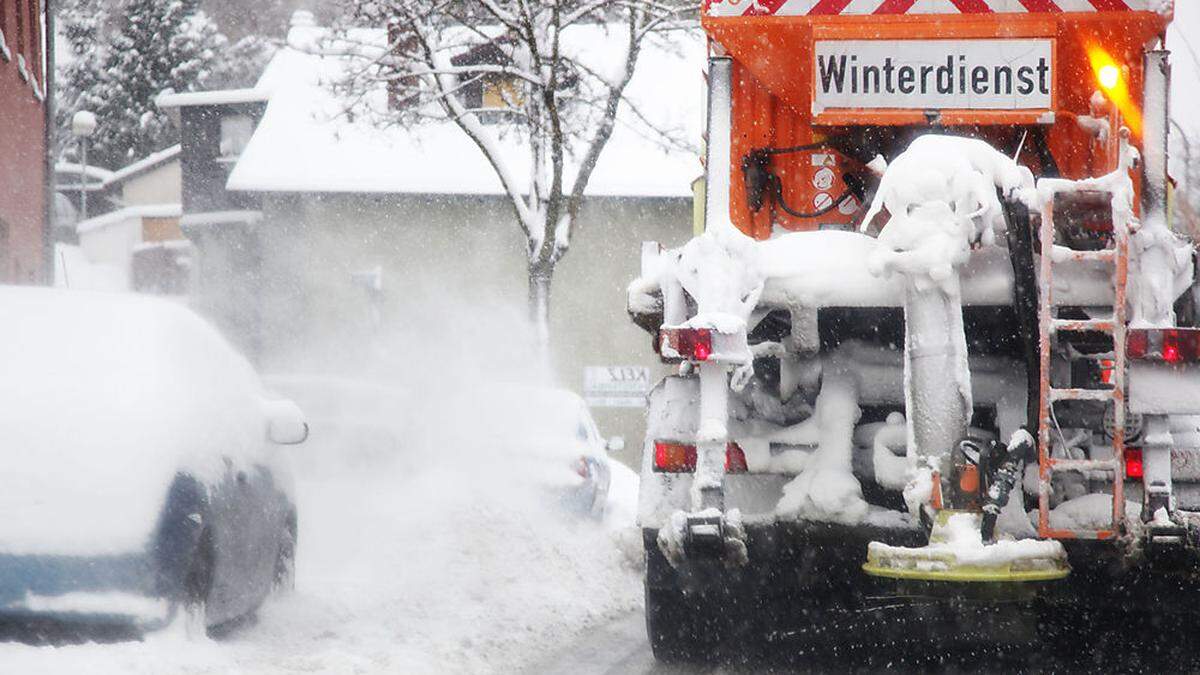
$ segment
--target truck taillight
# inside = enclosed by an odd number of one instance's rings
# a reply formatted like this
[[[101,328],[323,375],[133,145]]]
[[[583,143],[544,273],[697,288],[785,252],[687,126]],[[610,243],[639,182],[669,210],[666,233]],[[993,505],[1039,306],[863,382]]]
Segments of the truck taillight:
[[[695,446],[663,441],[655,441],[655,470],[659,472],[676,473],[693,472],[696,466],[697,458],[697,451]]]
[[[1174,328],[1172,329],[1130,329],[1126,337],[1127,353],[1129,359],[1159,361],[1172,364],[1200,362],[1200,329]]]
[[[1143,452],[1141,448],[1126,448],[1124,451],[1125,467],[1125,475],[1127,479],[1141,479],[1144,475]]]
[[[727,444],[726,453],[725,469],[726,473],[744,473],[748,471],[746,459],[743,449],[735,443],[731,442]]]
[[[656,441],[654,445],[654,471],[664,473],[689,473],[695,471],[697,462],[697,449],[695,445],[678,443],[669,441]],[[744,452],[741,447],[731,442],[726,445],[725,469],[726,473],[747,473],[748,467]]]
[[[707,361],[713,354],[712,330],[703,328],[665,328],[661,330],[660,343],[664,356],[672,356],[671,351],[680,358],[692,361]]]

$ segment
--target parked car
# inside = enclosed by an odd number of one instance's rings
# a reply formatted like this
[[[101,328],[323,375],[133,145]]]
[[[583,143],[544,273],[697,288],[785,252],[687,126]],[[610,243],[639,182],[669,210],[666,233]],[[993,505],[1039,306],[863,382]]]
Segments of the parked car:
[[[279,445],[303,442],[308,431],[296,404],[266,396],[254,369],[209,324],[178,303],[141,296],[0,286],[0,325],[5,326],[0,353],[0,443],[5,453],[0,478],[0,616],[129,623],[141,631],[161,627],[185,610],[209,628],[252,613],[274,588],[291,586],[298,523],[286,453]]]
[[[540,462],[548,466],[570,466],[577,478],[563,479],[561,499],[568,508],[578,513],[605,520],[626,520],[632,525],[636,510],[638,475],[630,469],[609,456],[609,451],[623,450],[624,442],[621,437],[603,438],[586,404],[578,394],[562,388],[525,385],[488,385],[473,392],[478,402],[470,406],[475,411],[466,416],[476,429],[487,431],[487,443],[509,454],[514,462]]]

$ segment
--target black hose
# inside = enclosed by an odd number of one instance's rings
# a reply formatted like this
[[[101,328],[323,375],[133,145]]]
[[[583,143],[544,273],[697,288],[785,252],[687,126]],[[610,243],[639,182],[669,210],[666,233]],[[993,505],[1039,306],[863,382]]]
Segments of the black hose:
[[[1006,201],[1007,238],[1014,281],[1013,286],[1013,307],[1017,320],[1023,358],[1025,362],[1027,386],[1026,428],[1033,437],[1037,438],[1040,419],[1040,381],[1041,375],[1039,311],[1038,289],[1034,266],[1031,217],[1028,207],[1020,201]]]

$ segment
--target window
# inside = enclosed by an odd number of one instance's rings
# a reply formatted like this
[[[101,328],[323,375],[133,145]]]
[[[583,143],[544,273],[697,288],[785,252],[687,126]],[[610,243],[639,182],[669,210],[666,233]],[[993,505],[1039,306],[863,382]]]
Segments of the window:
[[[241,114],[222,117],[220,121],[219,160],[232,161],[239,157],[252,136],[254,128],[254,122],[250,116]]]
[[[480,107],[492,110],[505,110],[519,107],[525,101],[520,87],[520,83],[514,77],[496,76],[489,76],[483,80]]]

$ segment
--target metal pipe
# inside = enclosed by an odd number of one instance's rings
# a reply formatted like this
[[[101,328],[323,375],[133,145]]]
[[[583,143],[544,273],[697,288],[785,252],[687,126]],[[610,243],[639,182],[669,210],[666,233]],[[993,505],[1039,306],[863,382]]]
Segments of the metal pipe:
[[[732,75],[732,58],[725,56],[714,56],[709,58],[707,121],[706,176],[704,224],[706,232],[716,232],[733,228],[729,215],[730,203]]]
[[[81,209],[81,214],[80,221],[88,219],[88,177],[87,173],[88,165],[88,148],[89,140],[87,136],[80,137],[81,145],[81,153],[82,169],[80,173]]]
[[[967,349],[962,317],[962,308],[958,293],[932,289],[917,289],[910,279],[906,284],[905,309],[905,343],[906,401],[910,439],[917,455],[927,459],[946,476],[950,474],[949,458],[951,451],[966,434],[971,412],[969,372],[965,372]]]
[[[1169,59],[1170,52],[1166,50],[1151,50],[1146,52],[1144,60],[1145,78],[1143,96],[1143,113],[1144,121],[1142,154],[1143,162],[1142,215],[1144,221],[1166,223],[1169,107],[1168,107],[1171,70]]]

